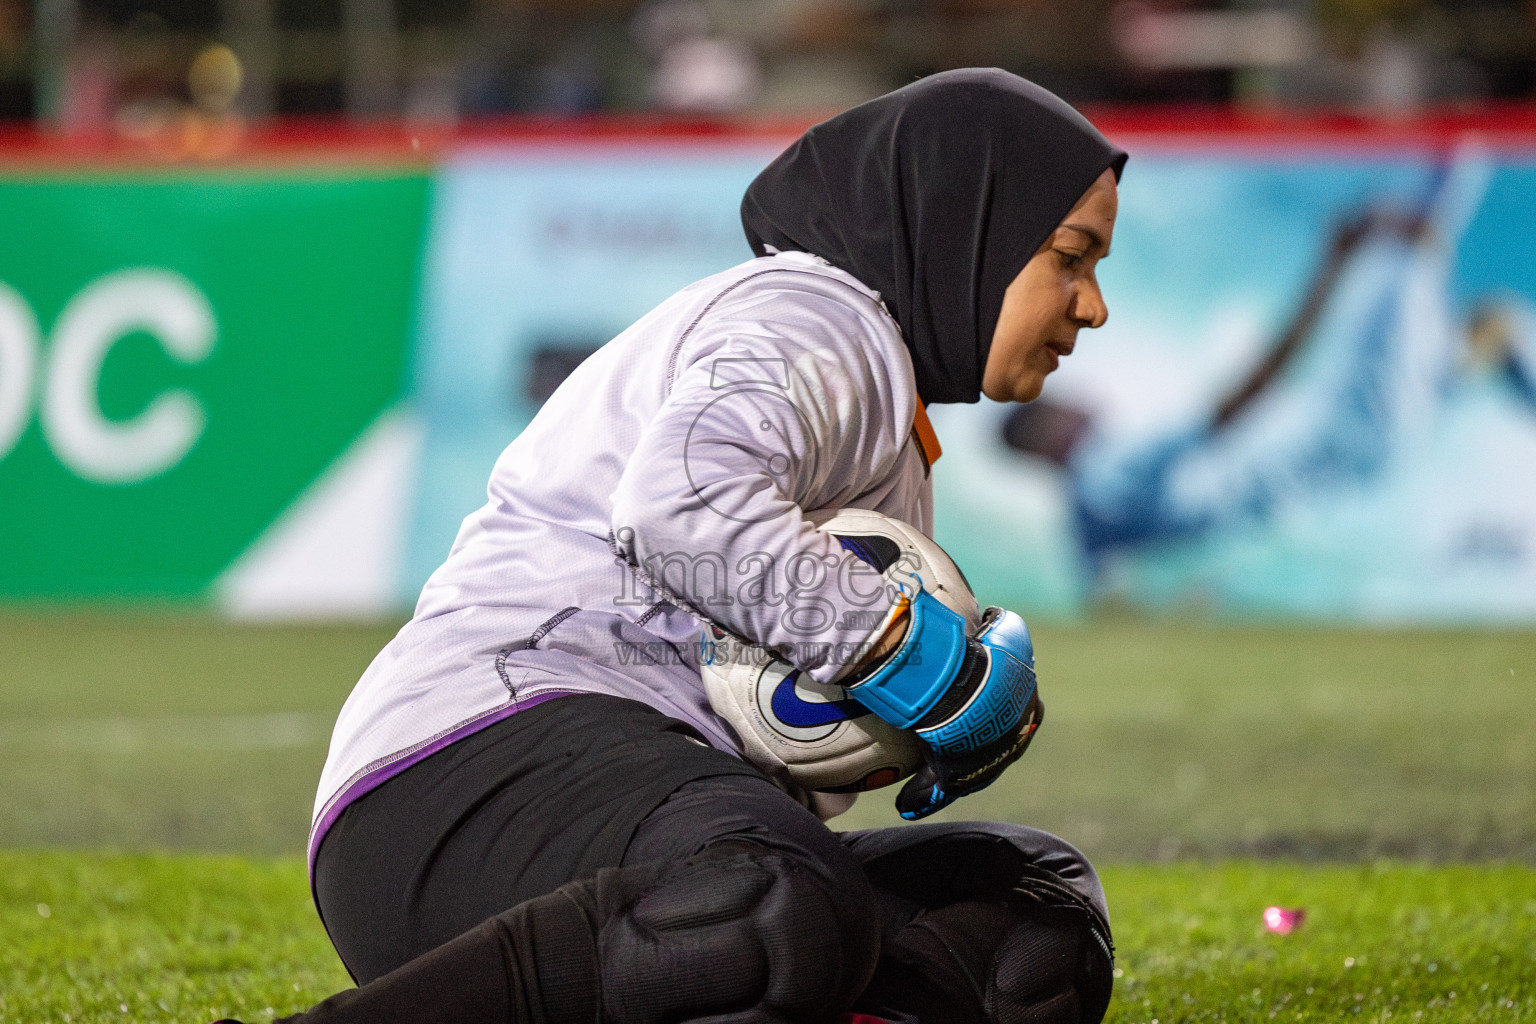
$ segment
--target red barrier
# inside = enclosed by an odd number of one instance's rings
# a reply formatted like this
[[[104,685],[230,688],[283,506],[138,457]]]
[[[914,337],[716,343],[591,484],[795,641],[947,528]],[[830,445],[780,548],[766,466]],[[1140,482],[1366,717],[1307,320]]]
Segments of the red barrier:
[[[1536,150],[1536,104],[1512,103],[1427,109],[1410,115],[1393,116],[1338,110],[1196,106],[1133,108],[1090,108],[1084,111],[1108,136],[1131,148],[1253,152],[1258,155],[1276,156],[1291,153],[1304,156],[1308,151],[1441,151],[1474,138],[1495,150]]]
[[[818,118],[706,118],[659,115],[601,115],[573,118],[527,116],[469,120],[451,127],[395,121],[356,122],[340,118],[291,118],[248,125],[236,119],[212,119],[190,112],[172,118],[133,139],[109,134],[69,136],[29,127],[0,128],[0,168],[93,165],[165,166],[182,164],[347,163],[430,164],[450,152],[504,144],[570,146],[641,145],[651,147],[787,143]],[[1395,118],[1347,111],[1221,106],[1135,107],[1089,107],[1084,111],[1105,133],[1135,151],[1223,151],[1273,157],[1319,151],[1439,151],[1474,137],[1496,150],[1536,151],[1536,104],[1487,104],[1474,107],[1434,109]]]
[[[0,167],[11,170],[100,164],[112,166],[239,165],[275,163],[430,164],[448,153],[485,145],[610,146],[614,145],[679,146],[788,143],[815,119],[715,119],[641,115],[562,118],[528,116],[469,120],[450,126],[393,121],[357,122],[342,118],[291,118],[247,124],[235,118],[214,119],[187,111],[133,138],[109,133],[68,135],[30,126],[0,127]]]

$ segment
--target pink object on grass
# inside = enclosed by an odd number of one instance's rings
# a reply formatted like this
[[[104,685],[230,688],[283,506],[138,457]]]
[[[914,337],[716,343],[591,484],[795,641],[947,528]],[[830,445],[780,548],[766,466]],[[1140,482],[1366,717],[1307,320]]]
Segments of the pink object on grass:
[[[1281,935],[1288,935],[1305,920],[1305,909],[1289,909],[1276,906],[1270,906],[1264,911],[1263,918],[1266,929],[1270,932]]]

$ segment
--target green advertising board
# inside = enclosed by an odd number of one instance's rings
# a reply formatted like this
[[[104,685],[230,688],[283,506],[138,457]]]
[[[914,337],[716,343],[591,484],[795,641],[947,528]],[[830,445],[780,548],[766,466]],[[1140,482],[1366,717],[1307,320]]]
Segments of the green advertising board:
[[[51,174],[0,180],[0,417],[0,574],[0,597],[196,599],[379,416],[398,401],[405,388],[429,180],[420,170],[307,167],[289,169]]]

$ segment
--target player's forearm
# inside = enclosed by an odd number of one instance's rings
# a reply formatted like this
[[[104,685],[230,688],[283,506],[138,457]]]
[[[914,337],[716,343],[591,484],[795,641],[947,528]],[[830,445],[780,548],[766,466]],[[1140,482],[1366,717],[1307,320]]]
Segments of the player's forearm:
[[[759,523],[720,525],[709,516],[658,500],[646,511],[637,510],[615,534],[621,556],[647,584],[733,634],[776,651],[818,681],[829,682],[866,657],[876,642],[895,643],[888,633],[894,602],[893,594],[861,562],[804,520],[797,506],[775,519]]]

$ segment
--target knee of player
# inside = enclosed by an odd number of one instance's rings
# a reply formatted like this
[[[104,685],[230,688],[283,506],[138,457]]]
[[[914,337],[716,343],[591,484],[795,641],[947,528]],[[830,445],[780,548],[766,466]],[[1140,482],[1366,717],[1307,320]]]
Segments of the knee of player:
[[[987,996],[988,1012],[996,1019],[1029,1019],[1066,1024],[1097,1024],[1106,1013],[1112,989],[1113,960],[1105,937],[1089,919],[1059,909],[1035,911],[1019,922],[1001,942],[995,955]]]
[[[1048,906],[1031,901],[1001,902],[964,901],[924,911],[891,939],[894,961],[923,965],[917,1016],[925,1020],[946,1006],[953,1007],[953,1019],[990,1022],[1027,1020],[1041,1024],[1098,1024],[1106,1011],[1112,988],[1113,964],[1104,938],[1081,908]],[[875,995],[903,981],[887,978],[876,980]]]
[[[824,1018],[830,1007],[847,1007],[867,983],[879,954],[879,930],[872,895],[855,884],[843,893],[828,875],[796,859],[748,842],[715,846],[673,870],[604,928],[600,942],[605,1005],[616,1020],[633,1022],[668,1019],[674,1009],[721,1013],[762,1009],[791,1020]]]
[[[855,878],[832,879],[809,865],[772,853],[758,861],[775,874],[775,882],[753,912],[754,932],[767,951],[772,965],[767,1004],[822,1006],[852,1001],[871,976],[880,951],[880,919],[873,893],[860,872]]]

